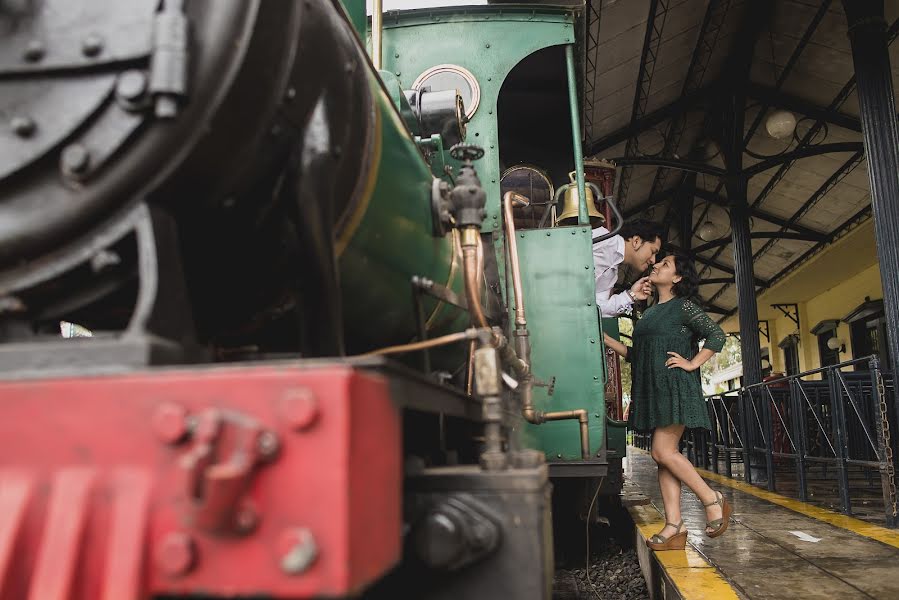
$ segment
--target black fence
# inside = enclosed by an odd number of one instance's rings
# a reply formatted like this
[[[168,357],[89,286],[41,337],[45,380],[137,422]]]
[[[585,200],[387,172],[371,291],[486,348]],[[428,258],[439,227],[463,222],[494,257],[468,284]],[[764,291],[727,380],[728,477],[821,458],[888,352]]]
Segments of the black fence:
[[[898,456],[896,425],[898,416],[891,374],[883,372],[876,356],[846,362],[706,397],[713,430],[690,430],[685,436],[686,452],[695,465],[730,477],[741,476],[749,483],[764,484],[769,491],[778,491],[778,485],[795,489],[800,500],[809,501],[809,479],[812,475],[815,482],[835,480],[839,498],[839,510],[845,514],[852,514],[853,497],[879,486],[883,502],[887,526],[896,528],[899,523],[895,482]],[[636,434],[634,440],[635,445],[648,449],[651,436]],[[867,363],[867,371],[844,370]]]

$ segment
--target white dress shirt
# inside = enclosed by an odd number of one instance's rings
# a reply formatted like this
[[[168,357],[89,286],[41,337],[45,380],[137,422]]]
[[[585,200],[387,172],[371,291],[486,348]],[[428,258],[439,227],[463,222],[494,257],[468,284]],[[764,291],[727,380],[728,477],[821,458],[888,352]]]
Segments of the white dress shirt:
[[[625,241],[621,236],[616,235],[603,241],[593,244],[592,250],[593,254],[595,277],[595,294],[596,304],[600,309],[603,317],[614,317],[624,314],[630,314],[633,302],[627,291],[612,296],[611,292],[618,279],[618,267],[623,261],[624,257]],[[593,237],[610,233],[605,227],[599,227],[592,230]]]

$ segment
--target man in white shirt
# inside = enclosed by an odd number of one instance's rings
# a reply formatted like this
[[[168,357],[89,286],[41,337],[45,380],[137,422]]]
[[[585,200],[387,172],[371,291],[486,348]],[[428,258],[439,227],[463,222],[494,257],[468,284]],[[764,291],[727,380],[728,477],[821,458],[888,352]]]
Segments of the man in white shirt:
[[[634,302],[645,300],[651,293],[651,285],[648,277],[639,278],[629,289],[613,296],[612,289],[617,281],[619,264],[625,263],[641,273],[653,266],[663,241],[664,231],[662,224],[641,219],[624,224],[619,234],[593,245],[593,253],[595,272],[595,291],[596,303],[603,317],[616,317],[622,314],[630,314]],[[593,237],[610,233],[604,226],[593,229]]]

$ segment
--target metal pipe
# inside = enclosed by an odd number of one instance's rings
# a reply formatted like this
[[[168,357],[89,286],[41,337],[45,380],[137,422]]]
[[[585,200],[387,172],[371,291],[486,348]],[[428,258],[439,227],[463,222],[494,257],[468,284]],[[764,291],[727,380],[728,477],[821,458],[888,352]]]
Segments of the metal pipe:
[[[371,23],[371,56],[373,65],[376,70],[382,69],[382,15],[383,9],[382,0],[373,0]]]
[[[481,237],[478,235],[477,240],[476,257],[477,255],[476,275],[479,282],[484,281],[484,245]]]
[[[606,234],[596,236],[592,238],[592,243],[595,244],[610,238],[618,234],[623,226],[624,218],[615,203],[613,198],[611,196],[605,197],[606,205],[614,214],[616,218],[616,226]],[[595,188],[594,184],[589,184]]]
[[[568,411],[546,412],[534,410],[533,403],[531,376],[526,383],[521,386],[522,414],[526,421],[536,425],[540,425],[548,421],[570,420],[577,419],[579,423],[580,433],[580,440],[582,459],[588,459],[590,455],[589,430],[589,417],[587,409],[577,409]]]
[[[544,419],[547,421],[574,419],[578,420],[580,432],[580,440],[582,459],[586,459],[590,458],[590,449],[588,423],[589,417],[586,409],[575,409],[577,410],[554,412],[544,413]]]
[[[581,131],[578,102],[573,44],[565,45],[567,78],[570,114],[571,118],[574,158],[578,190],[578,225],[584,225],[589,223],[586,201],[583,156],[581,142]]]
[[[531,203],[528,198],[515,192],[510,191],[505,193],[503,197],[504,225],[507,240],[509,245],[510,265],[515,303],[515,325],[522,328],[526,327],[525,309],[519,259],[517,249],[516,232],[512,210],[513,206],[527,206]]]
[[[497,343],[497,348],[500,353],[501,359],[504,364],[509,365],[520,379],[524,379],[530,376],[530,371],[529,364],[517,354],[515,350],[510,345],[505,337],[500,334],[494,336],[494,339]]]
[[[474,340],[478,339],[479,333],[479,329],[473,328],[460,332],[454,333],[431,339],[419,342],[393,346],[383,348],[359,355],[360,356],[374,356],[403,353],[426,349],[468,340]]]
[[[463,233],[463,270],[465,286],[466,299],[473,323],[477,326],[482,327],[489,327],[486,317],[481,306],[480,295],[480,283],[477,273],[477,242],[471,245],[465,245],[465,239],[466,235],[470,230],[465,230]],[[471,230],[475,236],[478,234],[477,230]]]

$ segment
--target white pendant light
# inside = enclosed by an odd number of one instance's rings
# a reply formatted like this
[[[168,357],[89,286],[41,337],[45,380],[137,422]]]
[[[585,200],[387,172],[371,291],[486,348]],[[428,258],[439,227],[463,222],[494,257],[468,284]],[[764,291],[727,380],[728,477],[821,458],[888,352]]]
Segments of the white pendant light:
[[[770,114],[767,119],[765,125],[767,133],[774,139],[784,139],[790,137],[795,130],[796,124],[796,118],[791,112],[783,110],[777,110]]]
[[[706,242],[710,242],[719,238],[719,229],[717,225],[710,220],[706,220],[699,228],[697,232],[698,237]]]

